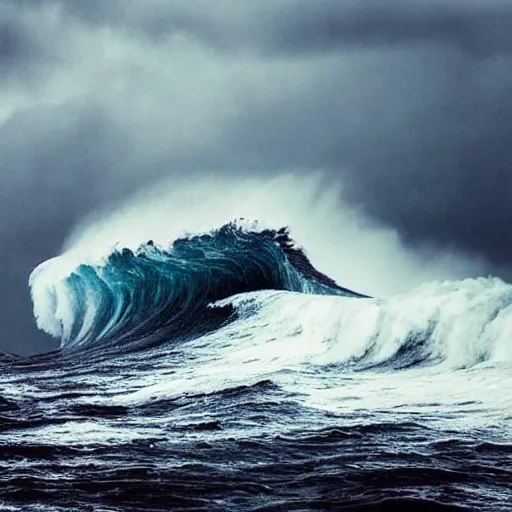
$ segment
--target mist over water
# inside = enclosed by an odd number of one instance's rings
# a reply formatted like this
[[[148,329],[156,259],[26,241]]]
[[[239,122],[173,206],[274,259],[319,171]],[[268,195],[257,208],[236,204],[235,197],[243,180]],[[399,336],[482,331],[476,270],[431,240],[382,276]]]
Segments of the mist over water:
[[[328,174],[318,171],[309,175],[285,173],[273,178],[258,177],[240,178],[210,175],[199,178],[175,178],[148,188],[110,210],[99,211],[82,221],[69,236],[64,245],[65,257],[81,263],[84,259],[98,260],[109,254],[113,247],[134,249],[149,239],[164,247],[183,234],[205,232],[231,221],[245,219],[247,224],[258,229],[288,226],[294,240],[303,247],[315,266],[347,287],[372,295],[382,297],[398,292],[404,292],[425,281],[453,279],[482,275],[487,268],[484,261],[428,246],[408,247],[403,245],[397,232],[374,223],[361,212],[339,200],[343,190],[338,182],[330,183]]]

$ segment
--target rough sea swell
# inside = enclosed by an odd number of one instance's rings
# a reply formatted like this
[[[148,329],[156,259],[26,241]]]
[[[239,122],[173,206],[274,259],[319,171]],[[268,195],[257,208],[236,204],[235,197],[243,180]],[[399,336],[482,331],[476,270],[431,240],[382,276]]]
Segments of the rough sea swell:
[[[62,340],[60,351],[26,360],[7,356],[1,360],[0,437],[1,510],[410,510],[421,503],[425,510],[510,510],[512,501],[512,287],[495,278],[431,283],[383,301],[348,291],[314,268],[302,250],[294,245],[286,230],[253,229],[232,222],[210,232],[180,238],[164,249],[150,242],[134,250],[116,250],[101,262],[67,265],[63,256],[37,267],[30,279],[37,325]]]

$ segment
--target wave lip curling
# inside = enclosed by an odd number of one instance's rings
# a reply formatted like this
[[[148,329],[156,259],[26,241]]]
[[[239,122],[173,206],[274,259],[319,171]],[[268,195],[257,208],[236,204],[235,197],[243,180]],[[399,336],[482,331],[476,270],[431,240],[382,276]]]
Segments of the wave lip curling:
[[[340,286],[333,280],[315,269],[302,249],[296,246],[286,228],[257,230],[252,230],[237,222],[232,222],[206,233],[177,239],[166,250],[149,241],[134,251],[129,249],[115,250],[100,264],[82,264],[70,269],[65,254],[42,264],[33,271],[30,278],[31,293],[35,314],[39,328],[60,339],[62,347],[72,347],[111,344],[128,346],[141,343],[145,346],[177,338],[188,338],[202,334],[225,322],[233,312],[232,308],[207,308],[209,304],[242,293],[266,290],[280,290],[322,295],[338,295],[352,297],[365,297]]]

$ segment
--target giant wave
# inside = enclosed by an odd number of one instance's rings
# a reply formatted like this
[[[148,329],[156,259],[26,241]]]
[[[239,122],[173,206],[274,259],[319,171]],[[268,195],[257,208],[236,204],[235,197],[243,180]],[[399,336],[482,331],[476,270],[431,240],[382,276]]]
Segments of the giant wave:
[[[115,250],[100,264],[81,264],[56,280],[47,280],[51,266],[58,266],[60,262],[57,258],[35,269],[30,278],[35,315],[40,328],[61,339],[63,347],[117,344],[125,348],[132,343],[139,347],[167,340],[196,336],[208,331],[228,319],[231,307],[221,315],[219,308],[207,308],[210,303],[238,294],[268,289],[294,291],[305,293],[364,297],[340,286],[331,279],[315,269],[304,252],[296,246],[285,228],[277,230],[249,230],[241,223],[233,222],[204,234],[176,239],[168,249],[160,248],[151,240],[134,251],[129,249]]]
[[[231,222],[205,233],[178,238],[165,249],[150,241],[134,249],[115,249],[101,262],[80,264],[66,269],[66,254],[41,265],[33,271],[30,280],[35,315],[39,327],[59,339],[63,349],[113,349],[120,352],[145,348],[163,343],[194,339],[221,328],[220,337],[238,338],[225,332],[230,329],[239,334],[246,331],[255,348],[267,344],[255,333],[262,332],[265,338],[276,339],[291,330],[296,347],[305,342],[309,346],[308,353],[322,364],[348,364],[360,368],[372,368],[383,364],[401,368],[424,364],[447,363],[453,368],[463,368],[491,360],[509,360],[507,338],[512,329],[512,287],[498,279],[468,279],[464,281],[432,282],[386,300],[374,299],[342,287],[314,267],[304,251],[294,243],[287,229],[258,229],[258,223]]]

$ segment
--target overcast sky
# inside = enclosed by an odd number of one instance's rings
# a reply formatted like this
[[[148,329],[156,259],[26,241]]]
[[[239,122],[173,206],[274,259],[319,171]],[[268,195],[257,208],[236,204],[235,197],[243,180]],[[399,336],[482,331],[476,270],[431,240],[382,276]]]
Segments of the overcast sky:
[[[509,229],[512,219],[512,53],[512,1],[499,0],[252,0],[0,0],[0,269],[0,350],[31,352],[50,346],[46,337],[35,330],[27,284],[28,273],[39,262],[58,253],[67,234],[85,214],[167,176],[210,172],[240,176],[258,174],[272,176],[286,170],[304,173],[325,168],[330,180],[343,182],[343,201],[368,214],[375,222],[396,229],[404,244],[414,247],[434,246],[485,259],[488,271],[509,278],[512,250]]]

